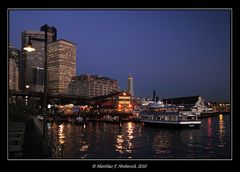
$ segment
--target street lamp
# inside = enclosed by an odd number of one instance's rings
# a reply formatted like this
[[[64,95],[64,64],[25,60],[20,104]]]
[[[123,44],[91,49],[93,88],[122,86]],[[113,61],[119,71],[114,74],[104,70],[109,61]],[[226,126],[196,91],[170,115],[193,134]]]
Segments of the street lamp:
[[[30,36],[29,39],[29,40],[25,47],[23,49],[28,52],[32,52],[36,50],[36,49],[32,47],[31,38]]]
[[[46,23],[42,28],[44,31],[44,39],[39,38],[35,38],[29,37],[29,40],[25,47],[23,49],[27,51],[28,52],[32,52],[36,50],[36,49],[32,47],[31,39],[32,40],[44,41],[44,47],[45,51],[44,58],[45,59],[44,66],[45,70],[44,75],[44,86],[43,101],[43,105],[42,110],[44,120],[43,121],[43,135],[45,138],[46,131],[45,126],[46,126],[45,122],[46,124],[47,107],[47,89],[48,85],[47,72],[47,46],[48,42],[47,37],[48,26]]]

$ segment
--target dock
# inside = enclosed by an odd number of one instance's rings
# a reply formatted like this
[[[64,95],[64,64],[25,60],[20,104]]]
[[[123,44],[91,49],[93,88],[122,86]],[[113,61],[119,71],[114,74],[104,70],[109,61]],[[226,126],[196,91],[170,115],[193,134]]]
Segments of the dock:
[[[23,149],[25,130],[25,123],[23,122],[10,122],[9,127],[9,140],[8,144],[9,148],[9,158],[22,158],[23,156]]]

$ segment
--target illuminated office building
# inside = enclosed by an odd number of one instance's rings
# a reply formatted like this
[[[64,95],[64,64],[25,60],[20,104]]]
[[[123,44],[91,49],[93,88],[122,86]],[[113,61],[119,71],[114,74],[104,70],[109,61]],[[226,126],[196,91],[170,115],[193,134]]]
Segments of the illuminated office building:
[[[47,60],[48,66],[48,88],[50,93],[59,94],[61,93],[66,94],[68,93],[68,87],[70,83],[73,76],[76,76],[76,45],[72,42],[61,39],[56,41],[49,44],[48,45],[48,62]]]
[[[85,97],[95,97],[105,95],[107,95],[111,93],[117,92],[119,91],[119,87],[118,82],[119,81],[105,77],[103,77],[96,75],[85,74],[85,75],[76,76],[72,78],[71,84],[69,86],[69,93]]]

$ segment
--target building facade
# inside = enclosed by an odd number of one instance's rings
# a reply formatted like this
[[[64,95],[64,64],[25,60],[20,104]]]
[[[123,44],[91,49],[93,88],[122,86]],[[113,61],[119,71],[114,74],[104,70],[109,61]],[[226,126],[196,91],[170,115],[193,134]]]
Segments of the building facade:
[[[76,75],[76,46],[74,43],[61,39],[59,40],[48,44],[48,62],[47,60],[48,68],[48,90],[50,93],[57,94],[62,94],[60,93],[66,94],[69,92],[68,87],[71,81],[72,77]]]
[[[12,46],[13,45],[9,45],[8,52],[8,78],[9,90],[13,90],[18,91],[19,89],[19,65],[20,51]]]
[[[108,108],[110,110],[112,111],[108,111],[109,112],[113,111],[124,112],[128,112],[133,110],[139,105],[134,99],[131,94],[127,93],[129,92],[119,91],[121,92],[116,92],[108,95],[96,97],[92,99],[89,103],[91,105],[97,107],[99,107],[100,111],[105,111],[106,113]]]
[[[95,97],[105,95],[107,95],[114,92],[118,92],[120,88],[119,89],[118,81],[116,80],[105,77],[103,77],[96,75],[84,74],[86,75],[82,75],[73,77],[71,82],[69,86],[69,93],[89,98],[91,97]]]
[[[129,74],[128,79],[128,87],[127,92],[133,96],[134,98],[134,94],[133,83],[133,78],[131,74]]]
[[[20,88],[24,90],[26,85],[29,85],[29,91],[39,92],[43,92],[44,88],[44,74],[45,68],[44,70],[45,56],[45,34],[44,27],[41,27],[40,31],[23,31],[22,34],[22,49],[20,63]],[[56,41],[57,37],[57,32],[55,27],[48,27],[47,30],[47,43],[50,43]],[[32,45],[35,49],[35,51],[31,52],[24,51],[23,49],[26,45],[29,40],[31,41]]]

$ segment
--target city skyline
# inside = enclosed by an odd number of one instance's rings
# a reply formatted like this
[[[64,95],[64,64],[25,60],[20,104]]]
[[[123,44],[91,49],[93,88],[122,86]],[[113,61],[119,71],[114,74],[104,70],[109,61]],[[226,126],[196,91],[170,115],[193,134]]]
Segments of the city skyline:
[[[9,10],[9,42],[15,47],[21,49],[21,31],[27,30],[40,31],[40,27],[45,24],[56,27],[57,31],[58,39],[64,39],[73,42],[77,45],[77,75],[87,73],[96,74],[118,80],[121,90],[127,90],[127,79],[129,74],[132,74],[134,81],[134,90],[136,96],[145,97],[152,97],[153,90],[156,90],[156,95],[160,97],[182,97],[196,95],[201,95],[204,99],[212,101],[230,101],[230,56],[231,50],[230,43],[231,39],[230,34],[230,11],[226,10],[200,11],[148,10],[113,10],[109,11],[103,10],[95,10],[51,11]]]

